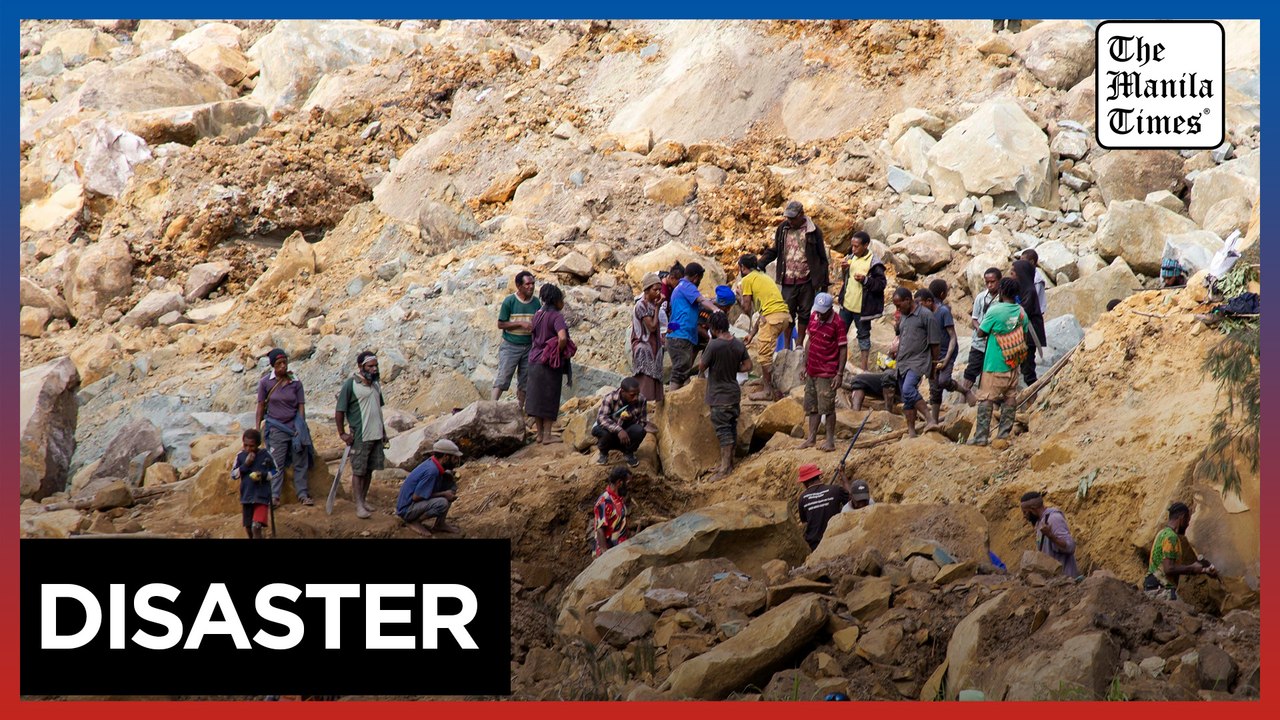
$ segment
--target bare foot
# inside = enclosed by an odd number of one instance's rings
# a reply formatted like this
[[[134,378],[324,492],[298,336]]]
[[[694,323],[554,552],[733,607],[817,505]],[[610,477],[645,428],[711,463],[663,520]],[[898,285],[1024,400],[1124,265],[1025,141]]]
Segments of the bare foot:
[[[835,449],[834,443],[829,440],[822,445],[821,445],[819,449],[824,452],[833,452]]]
[[[540,444],[546,445],[550,445],[554,444],[563,443],[562,438],[552,436],[542,440]]]
[[[416,522],[406,522],[405,524],[408,528],[422,536],[428,538],[433,537],[433,534],[427,528]]]
[[[450,523],[437,521],[432,529],[436,532],[451,534],[459,534],[462,532],[459,527]]]
[[[922,428],[921,432],[925,433],[932,432],[940,432],[940,425],[932,423],[926,423]]]
[[[814,447],[816,441],[813,439],[807,439],[799,446],[801,449],[805,449]]]

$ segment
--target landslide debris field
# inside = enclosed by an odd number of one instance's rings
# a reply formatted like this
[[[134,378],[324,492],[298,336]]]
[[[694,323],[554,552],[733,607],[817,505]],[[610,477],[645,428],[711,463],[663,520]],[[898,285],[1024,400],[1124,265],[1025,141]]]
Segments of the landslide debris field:
[[[468,452],[451,518],[470,536],[512,539],[512,682],[517,699],[819,699],[835,691],[857,699],[941,699],[978,689],[988,699],[1255,699],[1259,686],[1259,474],[1246,457],[1233,457],[1242,479],[1235,493],[1198,471],[1225,398],[1201,366],[1226,336],[1194,319],[1214,305],[1202,281],[1208,260],[1234,231],[1242,233],[1240,288],[1257,291],[1259,174],[1258,23],[1227,21],[1227,142],[1210,151],[1104,151],[1093,142],[1093,27],[1078,21],[1023,22],[1021,32],[992,32],[992,22],[213,21],[25,21],[21,27],[21,512],[23,537],[117,534],[242,538],[232,465],[271,347],[283,347],[303,384],[319,457],[309,484],[323,498],[342,450],[331,423],[336,391],[362,349],[378,349],[387,401],[388,468],[373,475],[373,519],[356,519],[347,486],[333,515],[297,504],[291,481],[276,519],[280,537],[417,537],[390,514],[401,481],[442,435]],[[1074,347],[1070,360],[1019,414],[1016,436],[988,447],[964,446],[975,411],[948,393],[941,432],[903,440],[904,419],[876,404],[850,461],[878,504],[833,520],[819,549],[808,554],[795,519],[796,467],[813,461],[830,474],[841,455],[803,449],[803,356],[778,355],[782,401],[743,403],[739,465],[724,481],[707,481],[718,457],[700,380],[668,396],[631,485],[631,522],[652,529],[591,563],[586,544],[589,511],[604,482],[588,436],[600,392],[631,373],[627,341],[632,301],[643,273],[697,259],[709,268],[702,290],[736,279],[736,256],[765,249],[786,200],[802,200],[838,263],[853,230],[868,231],[895,287],[948,280],[964,364],[968,317],[984,271],[1033,246],[1049,283],[1045,372]],[[522,267],[566,289],[566,316],[578,347],[574,385],[557,426],[564,445],[528,446],[514,401],[487,402],[497,362],[496,309]],[[1189,539],[1222,570],[1223,581],[1184,583],[1181,602],[1149,601],[1138,588],[1152,541],[1172,500],[1195,503]],[[1034,546],[1017,498],[1034,488],[1067,514],[1084,580],[1068,581]],[[1158,289],[1166,247],[1188,267],[1188,288]],[[873,350],[885,352],[894,335],[889,319],[873,323]],[[837,435],[847,441],[863,416],[841,407]]]

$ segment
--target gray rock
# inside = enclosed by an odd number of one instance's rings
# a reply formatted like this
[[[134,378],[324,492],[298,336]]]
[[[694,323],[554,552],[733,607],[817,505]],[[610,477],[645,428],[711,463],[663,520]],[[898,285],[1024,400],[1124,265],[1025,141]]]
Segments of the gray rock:
[[[107,446],[98,466],[92,474],[91,479],[107,477],[127,478],[131,476],[130,465],[134,458],[142,454],[150,454],[155,459],[163,458],[165,450],[159,429],[147,419],[139,418],[129,423],[119,430]]]
[[[894,191],[900,194],[929,195],[931,191],[929,184],[919,177],[904,169],[892,166],[888,170],[887,182]]]
[[[953,252],[946,238],[936,232],[928,231],[913,236],[892,247],[895,254],[902,254],[912,266],[917,273],[927,274],[933,272],[946,265],[952,258]]]
[[[375,270],[375,274],[381,279],[385,281],[390,281],[403,271],[403,265],[399,259],[393,259],[379,265]]]
[[[679,236],[683,231],[687,221],[683,213],[673,210],[665,216],[662,223],[663,229],[668,235],[675,236]]]
[[[224,281],[231,269],[230,263],[225,261],[203,263],[193,266],[189,272],[187,280],[184,286],[184,297],[187,302],[192,302],[204,298]]]
[[[185,303],[181,294],[175,292],[153,291],[146,296],[123,317],[122,321],[126,324],[141,328],[151,326],[162,316],[171,312],[180,312],[185,310]]]
[[[1054,240],[1042,243],[1035,248],[1039,258],[1038,265],[1051,277],[1056,277],[1060,273],[1066,274],[1070,280],[1075,280],[1079,275],[1076,255],[1068,249],[1062,242]]]
[[[1087,133],[1064,131],[1060,130],[1054,138],[1051,144],[1051,150],[1060,156],[1078,160],[1084,158],[1089,152],[1089,139]]]

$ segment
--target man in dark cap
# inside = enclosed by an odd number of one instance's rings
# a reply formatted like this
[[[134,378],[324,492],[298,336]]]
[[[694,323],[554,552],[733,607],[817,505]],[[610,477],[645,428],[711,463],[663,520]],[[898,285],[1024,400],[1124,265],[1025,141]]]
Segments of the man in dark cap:
[[[773,247],[767,250],[759,260],[763,266],[776,259],[775,278],[789,309],[792,320],[797,324],[796,347],[803,347],[811,309],[818,293],[827,291],[829,284],[829,258],[822,232],[805,213],[801,202],[791,200],[783,210],[784,219],[776,228]]]
[[[305,417],[305,396],[302,383],[289,371],[287,354],[281,349],[277,348],[270,350],[267,357],[272,370],[265,374],[258,383],[255,428],[264,428],[260,431],[265,438],[266,448],[279,472],[273,475],[271,481],[272,504],[278,507],[283,488],[283,470],[292,461],[294,486],[300,502],[308,507],[314,504],[309,494],[308,475],[313,455],[313,445]]]
[[[344,381],[337,396],[335,420],[339,436],[350,448],[353,492],[357,518],[368,519],[372,513],[366,503],[372,472],[385,466],[384,450],[386,435],[383,424],[382,407],[384,403],[379,381],[378,359],[372,351],[363,351],[357,357],[357,371]],[[344,428],[347,419],[350,423],[350,433]]]
[[[841,509],[842,512],[850,512],[867,507],[875,503],[871,498],[869,487],[865,481],[859,480],[854,480],[846,486],[849,494],[849,500]]]
[[[804,464],[797,469],[797,481],[802,484],[804,489],[798,500],[798,508],[800,521],[805,524],[804,537],[811,550],[815,549],[821,541],[830,519],[841,512],[841,508],[850,498],[848,491],[839,485],[821,484],[822,471],[814,464]]]

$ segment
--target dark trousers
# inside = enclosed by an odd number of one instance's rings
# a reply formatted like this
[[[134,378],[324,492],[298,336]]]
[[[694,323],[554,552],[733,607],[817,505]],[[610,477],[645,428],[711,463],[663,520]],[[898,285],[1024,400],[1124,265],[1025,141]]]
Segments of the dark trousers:
[[[1036,354],[1034,345],[1028,338],[1028,354],[1021,366],[1021,371],[1025,384],[1029,386],[1037,381],[1036,364]],[[1027,316],[1042,347],[1046,344],[1046,336],[1043,315],[1038,314]]]
[[[976,342],[970,348],[966,367],[963,376],[965,380],[972,384],[977,382],[982,372],[982,368],[985,358],[985,350],[987,338],[984,338],[980,341]]]
[[[643,440],[646,433],[643,424],[635,423],[624,428],[630,439],[629,444],[625,446],[615,432],[602,429],[603,434],[597,438],[597,447],[601,453],[606,453],[612,450],[617,450],[626,454],[634,454]]]
[[[693,362],[697,347],[686,339],[667,337],[667,348],[672,362],[670,381],[673,385],[682,386],[693,374]]]

